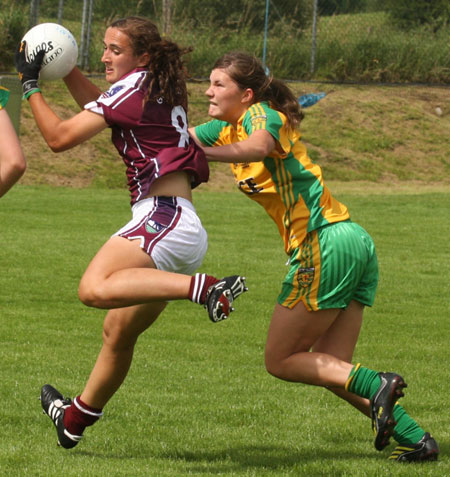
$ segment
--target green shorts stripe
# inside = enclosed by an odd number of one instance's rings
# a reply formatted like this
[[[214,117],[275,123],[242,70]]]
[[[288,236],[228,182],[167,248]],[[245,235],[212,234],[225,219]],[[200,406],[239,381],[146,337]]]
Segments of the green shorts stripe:
[[[325,226],[309,233],[302,245],[293,252],[290,259],[290,269],[283,282],[282,289],[278,299],[279,303],[290,308],[294,307],[299,301],[303,301],[309,311],[332,308],[345,308],[352,300],[356,300],[365,305],[372,306],[375,296],[378,280],[378,263],[374,243],[369,234],[359,225],[350,221],[344,221]]]

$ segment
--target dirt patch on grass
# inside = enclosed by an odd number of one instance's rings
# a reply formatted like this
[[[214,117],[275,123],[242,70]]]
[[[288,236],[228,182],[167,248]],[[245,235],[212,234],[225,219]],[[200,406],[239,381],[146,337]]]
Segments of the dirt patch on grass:
[[[445,188],[450,182],[450,148],[448,144],[448,132],[450,128],[450,88],[414,86],[350,86],[323,84],[289,83],[291,87],[298,96],[310,92],[327,92],[326,96],[314,106],[305,110],[306,117],[302,124],[303,139],[311,153],[312,158],[324,168],[326,181],[347,180],[370,184],[377,183],[377,187],[405,182],[434,189],[438,183]],[[72,150],[56,154],[50,151],[38,130],[30,111],[28,104],[24,101],[21,118],[21,143],[28,161],[28,169],[21,182],[25,184],[38,184],[61,185],[71,187],[86,187],[93,183],[108,184],[120,187],[124,186],[124,167],[110,140],[109,130]],[[43,86],[44,95],[57,114],[65,120],[79,111],[63,85],[53,82]],[[189,87],[190,93],[190,109],[189,114],[192,126],[208,120],[206,99],[204,95],[207,83],[191,83]],[[229,164],[212,164],[210,182],[202,187],[218,190],[227,190],[234,187]],[[106,89],[106,82],[97,80],[102,89]]]

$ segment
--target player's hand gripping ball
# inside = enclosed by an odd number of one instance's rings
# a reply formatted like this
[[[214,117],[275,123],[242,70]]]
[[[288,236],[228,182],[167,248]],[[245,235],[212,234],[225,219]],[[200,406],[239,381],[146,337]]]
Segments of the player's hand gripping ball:
[[[23,98],[27,98],[35,92],[39,92],[38,81],[43,58],[45,54],[44,50],[39,51],[31,62],[27,61],[25,53],[26,43],[25,41],[21,41],[17,47],[14,59],[19,78],[22,84]]]
[[[32,63],[40,52],[44,50],[44,54],[41,65],[39,79],[48,80],[55,80],[65,77],[75,67],[78,56],[78,48],[77,43],[71,32],[61,25],[54,23],[42,23],[30,29],[21,40],[26,42],[25,47],[25,57],[27,62]]]

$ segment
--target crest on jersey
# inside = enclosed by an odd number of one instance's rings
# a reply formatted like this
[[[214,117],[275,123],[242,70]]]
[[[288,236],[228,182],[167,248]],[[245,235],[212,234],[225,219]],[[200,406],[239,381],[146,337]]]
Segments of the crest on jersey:
[[[161,231],[164,227],[163,225],[151,219],[150,218],[147,222],[145,227],[147,232],[150,233],[157,233]]]
[[[112,97],[125,87],[125,85],[119,85],[114,87],[113,87],[109,90],[105,92],[104,92],[102,96],[106,98],[107,97]]]
[[[255,128],[260,125],[264,125],[267,121],[267,115],[265,114],[257,114],[259,115],[252,116],[251,119],[252,128]]]
[[[315,273],[315,269],[314,267],[310,267],[308,268],[299,268],[297,273],[298,283],[300,288],[306,288],[310,286],[313,282]]]

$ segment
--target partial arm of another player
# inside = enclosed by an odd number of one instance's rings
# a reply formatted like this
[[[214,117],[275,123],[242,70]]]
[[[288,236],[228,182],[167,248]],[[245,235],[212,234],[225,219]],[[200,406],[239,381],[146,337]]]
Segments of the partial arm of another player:
[[[21,148],[17,135],[6,110],[2,109],[0,111],[0,197],[4,195],[20,178],[26,170],[26,161]]]
[[[207,160],[211,162],[225,162],[229,163],[256,162],[262,161],[266,157],[277,147],[277,143],[271,134],[266,130],[259,130],[255,131],[246,139],[236,143],[215,147],[208,147],[203,145],[195,133],[195,128],[189,128],[189,132],[197,144],[201,146],[205,153]]]

